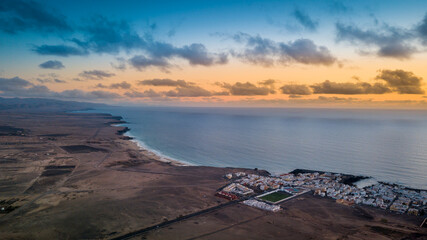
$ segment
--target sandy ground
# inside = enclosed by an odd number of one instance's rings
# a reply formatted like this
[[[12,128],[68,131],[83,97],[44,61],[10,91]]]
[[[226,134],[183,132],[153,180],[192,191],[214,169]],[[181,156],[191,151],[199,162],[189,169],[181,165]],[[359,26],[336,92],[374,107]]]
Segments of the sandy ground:
[[[118,119],[107,115],[93,114],[54,114],[0,113],[0,125],[24,129],[23,133],[19,132],[1,133],[0,138],[0,201],[5,205],[16,209],[0,214],[0,239],[110,239],[228,202],[214,196],[216,190],[228,183],[222,176],[226,173],[243,169],[184,166],[177,166],[172,163],[163,162],[150,152],[140,149],[136,144],[116,133],[123,127],[111,127]],[[427,239],[427,230],[418,228],[421,218],[399,215],[376,209],[361,207],[351,207],[340,205],[329,199],[322,199],[307,195],[283,203],[284,210],[278,213],[270,213],[251,208],[238,203],[206,213],[139,235],[134,239],[342,239]]]

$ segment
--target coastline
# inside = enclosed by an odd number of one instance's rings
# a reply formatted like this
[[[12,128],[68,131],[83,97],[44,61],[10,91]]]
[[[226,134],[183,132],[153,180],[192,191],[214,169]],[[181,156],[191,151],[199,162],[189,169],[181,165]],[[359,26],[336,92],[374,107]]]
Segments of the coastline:
[[[114,119],[120,120],[119,122],[110,124],[114,127],[121,127],[125,128],[118,132],[129,139],[128,140],[136,145],[140,150],[145,152],[149,156],[158,161],[170,164],[176,166],[199,166],[203,167],[205,165],[197,165],[189,163],[183,160],[179,160],[171,158],[160,152],[150,148],[141,140],[136,136],[131,133],[132,129],[126,124],[130,124],[121,116],[116,116],[111,113],[104,112],[99,114],[105,114],[109,115]],[[289,173],[297,174],[300,173],[310,173],[315,172],[324,173],[328,172],[336,174],[341,174],[349,180],[346,183],[362,188],[373,185],[379,183],[392,186],[401,186],[409,190],[423,191],[427,191],[427,188],[416,188],[393,182],[381,181],[376,180],[373,176],[360,175],[356,175],[348,173],[338,172],[334,172],[323,170],[317,170],[296,168],[291,171],[287,172],[271,172],[261,169],[259,169],[265,171],[272,175],[277,175]],[[243,166],[237,166],[235,167],[219,167],[222,168],[234,168],[251,169]],[[358,183],[361,183],[360,187],[359,187]]]
[[[90,109],[86,110],[73,111],[70,113],[79,113],[98,114],[106,116],[110,116],[114,121],[106,123],[113,127],[120,127],[123,129],[118,130],[117,134],[124,136],[142,151],[149,156],[158,161],[165,163],[171,164],[175,166],[197,166],[197,165],[187,162],[183,160],[177,160],[149,147],[141,140],[136,136],[131,133],[132,129],[128,126],[129,122],[126,121],[123,116],[115,115],[113,113],[99,109]]]
[[[171,162],[160,161],[160,157],[141,147],[125,134],[126,126],[115,126],[124,122],[118,117],[93,113],[69,114],[61,112],[45,114],[16,114],[4,113],[0,119],[0,126],[10,126],[10,133],[0,139],[0,174],[1,187],[0,205],[10,212],[0,214],[0,231],[5,239],[118,239],[131,233],[154,229],[140,234],[148,239],[189,239],[201,237],[208,233],[216,239],[268,238],[279,239],[285,236],[291,239],[335,239],[347,237],[377,239],[386,236],[382,231],[391,231],[400,238],[417,234],[426,234],[425,230],[418,227],[422,219],[415,216],[402,215],[364,206],[351,207],[337,204],[334,200],[306,194],[283,203],[284,211],[268,214],[261,210],[214,196],[217,191],[231,182],[223,176],[232,173],[243,172],[267,177],[267,172],[255,169],[176,165]],[[283,228],[287,231],[275,231]]]
[[[136,139],[138,138],[130,133],[131,129],[129,128],[127,129],[129,130],[122,134],[130,139],[127,139],[134,144],[142,151],[143,151],[152,158],[165,163],[169,163],[175,166],[196,166],[182,161],[181,161],[173,159],[162,154],[146,146],[143,141]]]
[[[182,161],[177,160],[167,156],[155,150],[148,147],[147,146],[143,141],[138,139],[138,137],[134,136],[131,132],[132,129],[127,126],[124,126],[129,123],[125,121],[124,121],[122,116],[115,116],[109,113],[106,114],[110,114],[113,118],[120,118],[120,122],[118,123],[111,123],[112,128],[113,127],[122,127],[123,129],[117,131],[117,134],[121,135],[126,137],[126,139],[134,144],[142,151],[150,157],[158,161],[171,164],[175,166],[183,166],[181,167],[190,166],[196,166],[189,163]]]

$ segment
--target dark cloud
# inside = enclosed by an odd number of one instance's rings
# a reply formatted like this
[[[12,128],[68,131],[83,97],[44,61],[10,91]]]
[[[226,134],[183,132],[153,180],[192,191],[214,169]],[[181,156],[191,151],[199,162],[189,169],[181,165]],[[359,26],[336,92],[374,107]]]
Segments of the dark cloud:
[[[232,52],[233,55],[245,61],[253,64],[260,65],[267,67],[274,65],[275,61],[274,55],[277,53],[277,44],[273,41],[269,39],[263,38],[259,35],[253,36],[243,33],[238,33],[233,36],[233,38],[236,42],[246,44],[246,47],[243,52],[239,53],[240,52]]]
[[[0,91],[5,92],[11,92],[18,91],[21,89],[26,88],[33,85],[31,83],[25,80],[18,77],[13,77],[15,78],[0,78]]]
[[[416,48],[410,45],[398,43],[394,43],[396,44],[391,44],[384,46],[381,47],[378,52],[378,55],[384,57],[391,57],[404,59],[408,59],[410,58],[412,54],[417,52]]]
[[[54,82],[57,83],[66,83],[66,81],[65,80],[55,79],[54,78]]]
[[[298,22],[308,30],[313,31],[315,31],[317,28],[319,24],[318,22],[314,20],[309,16],[305,13],[298,9],[296,9],[293,13],[293,15]]]
[[[15,96],[36,97],[41,96],[48,95],[50,94],[50,90],[46,87],[42,85],[36,85],[26,80],[22,79],[18,77],[13,77],[15,78],[0,78],[0,89],[1,95],[8,96]]]
[[[64,80],[59,79],[55,78],[51,79],[53,78],[37,78],[36,80],[41,83],[66,83],[66,81]]]
[[[106,53],[115,54],[122,50],[128,51],[134,49],[140,49],[146,45],[145,41],[132,29],[128,22],[123,20],[119,21],[114,21],[102,16],[98,15],[89,19],[84,26],[79,28],[80,32],[84,35],[83,40],[75,38],[72,40],[82,48],[98,53]]]
[[[151,98],[155,98],[162,97],[162,94],[154,91],[155,90],[150,89],[143,92],[135,91],[127,92],[126,91],[125,96],[132,98],[147,98],[145,97]]]
[[[217,64],[224,64],[228,62],[228,56],[224,53],[210,53],[204,45],[199,43],[195,43],[178,47],[171,44],[155,40],[152,34],[148,32],[143,35],[139,35],[128,22],[122,20],[118,21],[112,20],[100,15],[93,17],[85,22],[83,26],[76,28],[82,36],[81,38],[74,37],[71,41],[79,47],[73,47],[65,45],[48,45],[36,46],[33,50],[39,54],[48,55],[66,56],[77,55],[84,55],[91,52],[101,54],[117,54],[121,51],[125,51],[128,53],[133,50],[143,51],[146,55],[138,55],[128,60],[132,66],[140,70],[153,66],[165,69],[171,66],[168,61],[176,57],[188,60],[191,65],[198,65],[209,66]],[[123,69],[123,64],[120,65]]]
[[[143,48],[152,59],[162,63],[161,67],[169,67],[169,64],[166,65],[168,59],[175,57],[179,57],[188,60],[191,65],[198,65],[209,66],[217,64],[224,64],[228,62],[227,55],[223,53],[221,54],[217,54],[209,53],[204,45],[199,43],[194,43],[189,45],[185,45],[181,47],[176,47],[171,44],[158,41],[155,41],[150,38],[146,42],[146,44]]]
[[[301,63],[305,64],[322,65],[330,65],[336,62],[336,57],[332,56],[330,52],[326,47],[320,46],[316,46],[311,40],[307,39],[300,39],[293,42],[287,44],[283,43],[280,43],[280,47],[282,54],[282,60],[285,60],[285,62],[292,60]]]
[[[424,17],[417,27],[416,30],[424,45],[427,45],[427,12]]]
[[[272,79],[266,79],[268,80],[263,80],[258,82],[259,85],[264,86],[270,89],[270,93],[276,93],[275,89],[275,85],[277,82],[276,80]]]
[[[177,87],[173,90],[172,90],[165,92],[164,91],[165,96],[172,97],[201,97],[212,96],[213,94],[209,91],[205,89],[195,85],[188,85],[186,86],[181,86]]]
[[[92,70],[88,71],[84,71],[78,75],[86,79],[101,80],[105,78],[109,78],[110,77],[115,76],[115,74],[100,70]]]
[[[62,63],[62,62],[55,60],[50,60],[40,64],[39,66],[40,68],[49,69],[61,69],[65,67]]]
[[[270,87],[260,86],[256,86],[256,85],[249,82],[244,83],[238,82],[234,83],[236,84],[221,83],[217,83],[217,85],[221,86],[221,87],[226,89],[229,90],[229,91],[231,95],[242,96],[248,96],[263,95],[267,95],[271,93],[275,93],[274,89]]]
[[[277,81],[273,79],[266,79],[268,80],[263,80],[258,82],[258,84],[266,86],[270,86],[274,88],[275,83],[277,83]]]
[[[153,66],[158,67],[161,69],[165,70],[169,67],[171,66],[167,60],[163,58],[148,58],[142,55],[138,55],[129,59],[129,63],[135,68],[139,70],[143,70],[149,67]]]
[[[115,83],[108,85],[108,86],[101,83],[98,84],[94,87],[101,88],[118,89],[129,89],[133,86],[131,84],[125,81],[119,83]]]
[[[206,66],[213,65],[215,61],[214,57],[209,55],[206,48],[203,44],[190,44],[192,45],[182,47],[182,48],[175,49],[176,54],[186,59],[193,65],[204,65]]]
[[[295,98],[299,95],[311,95],[312,93],[312,92],[308,86],[303,84],[284,84],[280,89],[283,94],[287,94],[292,95],[289,97]]]
[[[327,80],[323,82],[311,85],[310,87],[313,89],[313,93],[318,94],[346,94],[350,95],[355,94],[382,94],[391,92],[390,88],[384,84],[378,83],[371,84],[367,82],[359,82],[355,83],[349,82],[342,83],[334,82]]]
[[[49,55],[65,57],[72,56],[79,56],[88,55],[89,53],[84,49],[66,45],[43,45],[39,46],[36,46],[31,50],[41,55]]]
[[[65,90],[65,91],[53,94],[53,96],[57,98],[76,99],[96,100],[117,99],[122,98],[119,94],[111,92],[105,91],[91,91],[87,92],[82,90],[75,89],[73,90]]]
[[[116,99],[121,98],[120,95],[112,92],[102,91],[86,91],[74,89],[75,90],[67,90],[60,92],[51,91],[50,89],[43,85],[36,85],[26,80],[22,79],[18,77],[12,78],[0,78],[0,95],[12,97],[41,97],[46,98],[69,99],[81,100]]]
[[[198,86],[194,83],[183,80],[161,79],[149,79],[145,80],[138,81],[138,85],[153,86],[176,87],[172,90],[161,93],[168,97],[205,97],[212,96],[229,95],[229,92],[212,92],[203,88]]]
[[[395,91],[401,94],[423,94],[426,92],[421,88],[422,84],[422,78],[415,75],[412,72],[400,70],[381,70],[379,75],[375,78],[386,81],[389,87]]]
[[[190,85],[193,85],[193,83],[188,82],[184,80],[180,80],[164,79],[146,79],[148,80],[144,80],[138,81],[138,85],[142,85],[161,86],[182,87],[186,87]]]
[[[111,63],[111,65],[114,69],[124,71],[122,70],[126,70],[127,66],[126,65],[126,60],[123,58],[116,58],[117,62],[118,63]]]
[[[233,56],[237,57],[247,62],[268,67],[273,65],[277,62],[285,65],[294,62],[305,64],[322,65],[330,65],[336,62],[336,59],[326,47],[315,45],[310,39],[299,39],[293,42],[276,42],[269,39],[258,36],[252,36],[244,33],[234,34],[233,39],[237,42],[246,44],[246,47],[243,52],[236,52],[232,51]]]
[[[52,11],[47,10],[44,6],[34,1],[18,0],[0,0],[0,30],[10,34],[15,34],[19,32],[30,31],[45,33],[58,33],[71,32],[72,30],[65,17]]]
[[[412,54],[417,52],[418,50],[407,41],[411,40],[414,37],[411,31],[406,29],[402,29],[385,25],[378,29],[363,30],[354,25],[345,25],[341,23],[336,24],[337,35],[336,37],[338,42],[342,41],[346,41],[357,46],[372,46],[376,47],[376,55],[383,57],[389,57],[401,59],[405,59],[410,58]]]

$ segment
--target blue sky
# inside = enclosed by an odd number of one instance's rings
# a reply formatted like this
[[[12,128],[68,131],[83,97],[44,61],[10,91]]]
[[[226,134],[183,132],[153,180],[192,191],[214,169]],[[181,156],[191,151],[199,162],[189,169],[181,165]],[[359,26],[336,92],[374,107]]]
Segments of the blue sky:
[[[272,91],[260,91],[262,96],[283,98],[277,85],[287,83],[306,85],[310,91],[309,97],[316,97],[310,84],[316,84],[328,80],[342,84],[350,82],[350,87],[360,87],[355,78],[373,85],[378,71],[385,70],[395,71],[402,70],[409,76],[416,76],[416,90],[400,92],[385,79],[389,91],[381,92],[380,100],[392,99],[402,101],[415,98],[412,94],[419,94],[418,101],[423,101],[422,96],[426,71],[421,69],[422,63],[426,59],[427,31],[422,27],[427,25],[427,1],[214,1],[103,1],[5,0],[0,3],[0,55],[0,76],[5,83],[15,76],[30,82],[24,88],[37,86],[49,89],[47,96],[61,96],[61,91],[78,90],[84,93],[89,88],[93,91],[110,91],[115,97],[126,92],[115,89],[96,89],[93,79],[102,80],[106,85],[124,81],[135,84],[138,80],[158,78],[162,79],[185,80],[210,91],[202,94],[182,94],[181,97],[220,97],[216,94],[228,88],[214,82],[225,82],[229,84],[250,83],[247,87],[254,89],[254,93],[248,96],[257,96],[260,81],[271,79],[276,80],[276,89]],[[97,76],[89,78],[85,71],[95,73],[105,72],[104,77]],[[0,94],[10,96],[21,92],[6,92],[0,89]],[[134,88],[132,92],[154,90],[146,88]],[[367,89],[359,89],[351,93],[365,94]],[[141,101],[151,101],[154,97],[141,97]],[[406,84],[414,84],[407,79],[398,79]],[[59,62],[61,67],[52,66],[51,62]],[[336,90],[335,94],[347,94]],[[226,94],[221,92],[222,101]]]

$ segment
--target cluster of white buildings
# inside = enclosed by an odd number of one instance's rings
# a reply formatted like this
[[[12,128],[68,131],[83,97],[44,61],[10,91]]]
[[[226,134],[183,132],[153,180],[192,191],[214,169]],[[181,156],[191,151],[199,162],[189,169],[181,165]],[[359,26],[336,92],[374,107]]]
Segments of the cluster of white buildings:
[[[263,210],[275,212],[280,211],[280,206],[278,205],[274,205],[268,204],[264,202],[253,199],[251,199],[243,201],[243,204],[253,207],[258,208]]]
[[[337,202],[349,205],[358,204],[362,204],[389,210],[397,212],[418,215],[426,213],[427,209],[427,191],[423,190],[411,190],[398,185],[393,185],[378,183],[368,187],[360,188],[347,184],[341,183],[343,177],[341,174],[327,173],[321,174],[317,172],[298,174],[284,174],[276,176],[264,176],[253,174],[247,174],[240,172],[228,175],[230,179],[235,178],[235,183],[254,189],[264,191],[278,189],[284,187],[301,187],[313,190],[315,195],[332,198],[337,200]]]
[[[231,184],[223,188],[222,191],[229,192],[227,193],[232,193],[238,195],[244,196],[249,195],[254,193],[255,192],[251,189],[240,184],[236,183],[231,183]]]

